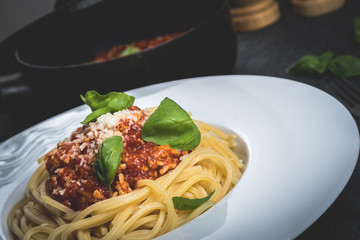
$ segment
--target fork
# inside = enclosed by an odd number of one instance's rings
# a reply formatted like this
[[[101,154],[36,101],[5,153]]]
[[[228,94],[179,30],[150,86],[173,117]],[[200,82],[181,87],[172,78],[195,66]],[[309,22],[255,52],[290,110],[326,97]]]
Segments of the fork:
[[[359,87],[347,79],[346,78],[342,79],[334,80],[324,87],[329,91],[330,95],[331,94],[341,102],[342,102],[347,109],[355,116],[360,116],[360,91]]]

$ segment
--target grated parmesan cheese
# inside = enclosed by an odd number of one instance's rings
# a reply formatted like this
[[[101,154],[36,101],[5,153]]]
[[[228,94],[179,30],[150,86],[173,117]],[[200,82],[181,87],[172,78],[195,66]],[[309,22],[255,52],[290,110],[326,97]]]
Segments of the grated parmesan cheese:
[[[110,113],[105,113],[107,114],[104,114],[99,117],[98,118],[96,124],[97,124],[103,128],[107,128],[112,129],[116,127],[116,126],[119,122],[119,118],[118,118],[114,115]]]

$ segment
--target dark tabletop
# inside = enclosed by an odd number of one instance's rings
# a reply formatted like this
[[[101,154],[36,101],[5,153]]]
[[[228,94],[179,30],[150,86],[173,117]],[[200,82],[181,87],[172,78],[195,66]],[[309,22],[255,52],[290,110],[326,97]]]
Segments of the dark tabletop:
[[[360,15],[360,0],[348,0],[340,10],[323,16],[312,18],[301,17],[293,13],[290,0],[278,0],[281,12],[281,17],[279,21],[267,28],[254,32],[237,34],[238,47],[237,52],[237,59],[232,74],[266,75],[291,79],[311,85],[326,91],[326,85],[335,80],[332,76],[312,77],[298,77],[290,76],[284,71],[288,66],[306,54],[312,54],[319,55],[327,51],[332,51],[335,56],[350,54],[360,57],[360,44],[354,40],[353,23],[354,17]],[[39,122],[64,111],[82,104],[81,101],[74,103],[44,100],[42,106],[32,99],[32,90],[24,77],[19,79],[16,74],[13,81],[6,80],[4,85],[0,77],[0,142]],[[358,161],[350,180],[340,195],[328,210],[313,224],[296,239],[302,240],[307,239],[322,239],[333,240],[360,239],[360,162]],[[356,84],[360,86],[360,76],[349,79]],[[353,116],[359,127],[359,117]]]

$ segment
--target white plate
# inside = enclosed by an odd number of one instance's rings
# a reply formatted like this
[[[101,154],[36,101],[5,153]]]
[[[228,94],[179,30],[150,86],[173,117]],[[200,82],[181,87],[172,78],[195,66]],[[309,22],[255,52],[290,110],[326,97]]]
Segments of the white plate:
[[[246,142],[249,152],[249,161],[245,173],[230,194],[204,214],[191,222],[163,236],[158,239],[218,239],[293,239],[308,227],[332,204],[346,184],[355,166],[359,151],[359,136],[356,124],[350,113],[339,102],[329,95],[313,87],[290,80],[259,76],[213,76],[163,83],[127,92],[136,97],[135,104],[141,107],[157,106],[165,96],[174,100],[185,109],[192,112],[194,118],[225,127],[235,132]],[[0,162],[0,182],[12,182],[0,188],[0,200],[1,222],[0,236],[6,239],[10,238],[6,223],[6,217],[11,206],[22,197],[27,180],[36,167],[36,159],[52,148],[75,129],[90,110],[85,106],[80,106],[41,123],[19,134],[0,145],[0,160],[17,163],[12,165],[8,165],[6,170]]]

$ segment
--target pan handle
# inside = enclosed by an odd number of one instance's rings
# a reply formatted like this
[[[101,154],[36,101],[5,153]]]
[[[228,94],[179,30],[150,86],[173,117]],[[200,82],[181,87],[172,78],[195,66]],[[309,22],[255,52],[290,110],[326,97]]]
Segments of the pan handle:
[[[8,110],[12,107],[19,104],[31,95],[32,91],[32,90],[29,84],[25,81],[24,77],[21,73],[17,72],[16,73],[12,73],[7,75],[1,76],[0,77],[0,109],[3,110],[3,109]]]
[[[22,79],[22,74],[18,72],[14,72],[16,73],[7,74],[7,75],[0,76],[0,87],[2,87],[4,85],[10,84],[14,82],[17,82],[21,77]]]

